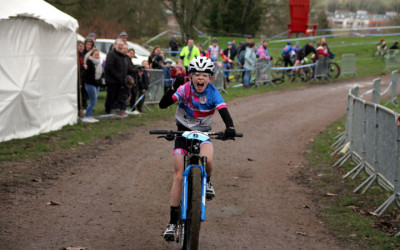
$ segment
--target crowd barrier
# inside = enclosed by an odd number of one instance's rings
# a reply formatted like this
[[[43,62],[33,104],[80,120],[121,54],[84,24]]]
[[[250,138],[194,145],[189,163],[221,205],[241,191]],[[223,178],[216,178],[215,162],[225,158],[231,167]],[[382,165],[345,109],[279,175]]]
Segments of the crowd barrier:
[[[345,153],[333,166],[342,166],[347,160],[352,159],[357,165],[342,178],[346,178],[351,175],[354,180],[363,170],[369,177],[353,191],[358,192],[362,189],[363,194],[375,183],[392,192],[391,197],[374,211],[380,216],[394,203],[400,208],[400,131],[399,114],[379,104],[380,96],[384,94],[388,91],[397,91],[398,77],[398,71],[392,71],[392,81],[385,91],[381,93],[380,88],[380,79],[374,80],[373,90],[367,92],[373,94],[373,103],[362,99],[365,94],[358,96],[359,89],[357,85],[349,90],[345,131],[335,139],[338,140],[331,146],[338,147],[332,154],[334,155],[340,152]],[[397,94],[391,92],[391,96]]]
[[[149,77],[149,88],[145,96],[145,105],[150,104],[158,104],[162,97],[164,93],[164,75],[163,70],[157,69],[147,69],[146,71]]]
[[[263,84],[265,85],[272,84],[272,65],[270,60],[260,59],[259,58],[256,62],[255,69],[255,82],[256,86],[259,86],[259,84]]]
[[[400,50],[388,50],[384,57],[384,59],[386,63],[386,70],[388,70],[391,68],[400,68]]]
[[[357,75],[356,70],[356,65],[357,61],[356,56],[355,54],[343,54],[341,60],[341,73],[340,75],[341,77],[347,74],[351,74],[349,75],[355,76]]]
[[[330,79],[328,74],[329,72],[329,58],[328,56],[320,55],[319,56],[314,69],[314,79],[320,78],[329,79]]]

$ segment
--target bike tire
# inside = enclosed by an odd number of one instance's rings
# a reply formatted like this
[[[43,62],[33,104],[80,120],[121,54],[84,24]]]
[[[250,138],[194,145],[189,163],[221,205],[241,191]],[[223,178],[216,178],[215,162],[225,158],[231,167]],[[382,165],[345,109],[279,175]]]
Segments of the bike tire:
[[[202,179],[201,172],[200,168],[196,167],[192,167],[190,173],[189,183],[188,190],[190,190],[188,194],[188,201],[187,218],[184,224],[184,229],[183,250],[194,250],[198,249],[200,229],[201,223],[201,199]]]
[[[328,75],[330,79],[335,79],[339,77],[340,75],[341,70],[339,65],[335,62],[330,62],[329,68]]]
[[[285,78],[285,71],[283,70],[272,70],[271,73],[273,79],[272,80],[273,83],[276,84],[280,84],[284,82]],[[280,58],[279,58],[274,65],[274,67],[283,67],[284,65],[284,61]]]

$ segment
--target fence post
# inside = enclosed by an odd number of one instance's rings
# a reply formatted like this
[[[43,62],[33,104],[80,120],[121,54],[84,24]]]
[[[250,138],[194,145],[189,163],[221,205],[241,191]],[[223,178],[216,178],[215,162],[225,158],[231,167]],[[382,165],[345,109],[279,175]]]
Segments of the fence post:
[[[390,103],[391,103],[395,106],[399,105],[398,104],[397,92],[398,82],[398,71],[396,70],[392,72],[392,76],[391,85],[392,83],[391,90],[391,96]]]
[[[380,102],[381,82],[380,78],[378,78],[373,81],[373,87],[372,98],[372,102],[376,103],[377,104],[381,103]]]

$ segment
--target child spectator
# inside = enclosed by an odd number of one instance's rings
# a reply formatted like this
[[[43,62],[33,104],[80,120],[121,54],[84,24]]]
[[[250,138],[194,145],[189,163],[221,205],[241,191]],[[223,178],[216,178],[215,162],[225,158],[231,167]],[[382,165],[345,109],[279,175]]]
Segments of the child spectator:
[[[148,89],[149,85],[149,79],[147,73],[144,68],[145,67],[139,67],[138,70],[138,79],[137,77],[138,92],[140,96],[146,93]],[[145,99],[145,97],[143,97],[137,106],[139,112],[143,112],[143,106]]]
[[[121,87],[119,92],[118,101],[118,102],[120,106],[120,116],[121,118],[125,118],[127,117],[126,112],[126,104],[131,96],[131,89],[134,85],[134,80],[132,76],[128,75],[127,75],[124,83]]]
[[[171,77],[172,79],[176,79],[177,76],[183,76],[185,80],[184,79],[184,83],[186,83],[187,79],[186,69],[183,64],[183,60],[179,59],[178,59],[176,63],[176,66],[172,69],[171,73]]]
[[[198,43],[197,46],[200,52],[200,56],[204,56],[207,54],[203,51],[203,47],[201,43]]]
[[[172,60],[170,59],[166,59],[165,61],[165,65],[162,65],[162,66],[164,73],[164,95],[168,89],[172,86],[171,70]]]

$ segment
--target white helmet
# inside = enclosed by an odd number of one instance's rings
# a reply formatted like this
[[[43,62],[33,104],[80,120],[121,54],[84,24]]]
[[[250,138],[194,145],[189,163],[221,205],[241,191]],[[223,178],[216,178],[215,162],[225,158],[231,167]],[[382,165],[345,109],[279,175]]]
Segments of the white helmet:
[[[189,73],[198,72],[203,72],[208,73],[211,75],[213,75],[215,71],[214,66],[214,64],[209,58],[202,56],[198,57],[195,57],[189,64]]]

